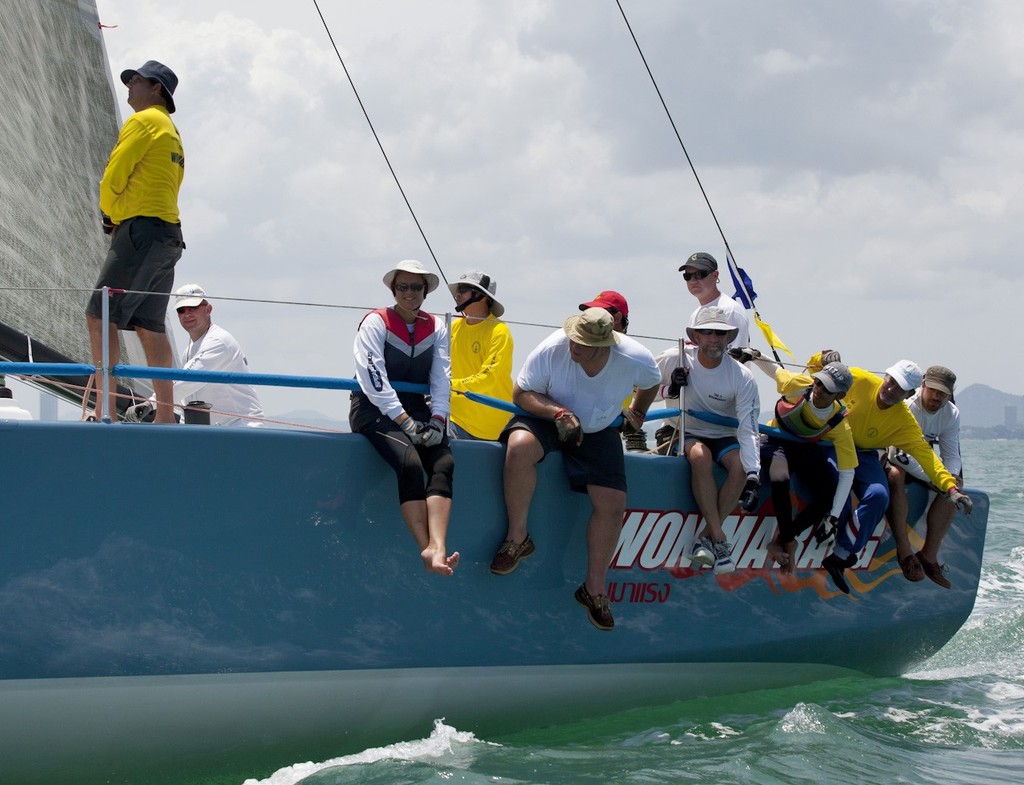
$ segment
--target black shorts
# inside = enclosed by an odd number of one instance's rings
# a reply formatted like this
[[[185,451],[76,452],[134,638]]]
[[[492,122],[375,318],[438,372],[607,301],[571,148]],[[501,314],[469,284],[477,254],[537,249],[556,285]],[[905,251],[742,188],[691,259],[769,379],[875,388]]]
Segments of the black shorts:
[[[507,443],[510,432],[517,429],[527,429],[537,438],[546,456],[556,450],[562,452],[567,476],[572,490],[585,493],[588,485],[610,488],[626,492],[627,488],[622,444],[617,428],[610,427],[598,432],[585,434],[580,445],[562,443],[559,439],[554,422],[527,416],[517,415],[512,418],[499,437],[500,442]]]
[[[182,238],[181,227],[153,217],[134,217],[124,221],[115,228],[111,240],[111,244],[95,287],[99,289],[104,286],[128,291],[128,293],[111,295],[109,311],[110,322],[122,330],[133,330],[137,327],[153,332],[165,333],[167,307],[174,280],[174,268],[185,246]],[[102,292],[93,292],[85,312],[98,320],[102,315]]]

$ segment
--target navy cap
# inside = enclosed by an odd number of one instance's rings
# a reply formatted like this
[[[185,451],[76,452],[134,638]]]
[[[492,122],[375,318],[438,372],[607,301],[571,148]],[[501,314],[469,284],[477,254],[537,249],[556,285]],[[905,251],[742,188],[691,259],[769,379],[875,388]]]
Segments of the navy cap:
[[[160,83],[164,90],[168,113],[175,113],[175,105],[173,99],[173,94],[178,83],[178,78],[170,68],[155,60],[150,60],[137,69],[128,69],[121,72],[120,79],[126,86],[133,76],[137,74],[147,79],[155,80]]]

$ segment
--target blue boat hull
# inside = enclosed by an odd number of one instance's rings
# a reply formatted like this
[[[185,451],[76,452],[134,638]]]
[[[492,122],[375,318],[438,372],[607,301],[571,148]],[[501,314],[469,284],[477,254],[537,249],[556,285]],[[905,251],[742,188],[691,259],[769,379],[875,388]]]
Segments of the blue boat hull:
[[[501,481],[502,447],[488,443],[456,443],[455,497],[448,542],[463,558],[453,579],[427,575],[397,510],[395,479],[361,436],[256,429],[2,422],[0,436],[7,457],[0,528],[0,780],[32,771],[29,738],[58,717],[69,738],[52,742],[67,764],[137,780],[141,770],[123,768],[172,754],[209,767],[224,745],[248,750],[250,764],[264,757],[271,766],[427,733],[433,717],[486,734],[697,695],[787,684],[853,671],[899,675],[935,652],[960,628],[973,607],[981,564],[989,499],[979,492],[969,525],[954,524],[943,548],[954,589],[905,582],[894,560],[891,540],[877,532],[859,569],[851,572],[853,595],[836,594],[819,568],[822,551],[809,544],[794,579],[768,567],[763,546],[776,525],[768,509],[730,521],[740,571],[726,577],[691,568],[685,558],[697,519],[684,460],[627,455],[629,497],[622,536],[608,579],[617,628],[608,634],[595,630],[571,595],[585,574],[587,496],[568,491],[558,455],[542,462],[529,528],[539,550],[510,575],[496,578],[487,568],[506,527]],[[918,517],[927,498],[912,496],[912,518]],[[117,732],[114,753],[96,741]],[[152,753],[131,756],[129,741]]]

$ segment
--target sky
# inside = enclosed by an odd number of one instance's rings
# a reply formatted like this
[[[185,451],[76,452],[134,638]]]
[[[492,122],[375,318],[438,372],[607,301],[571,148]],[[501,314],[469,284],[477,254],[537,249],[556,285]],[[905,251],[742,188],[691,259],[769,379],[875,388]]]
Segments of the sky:
[[[175,116],[188,161],[180,204],[187,249],[177,267],[176,284],[198,282],[214,297],[313,303],[319,307],[214,299],[214,320],[238,337],[255,372],[352,376],[352,338],[363,312],[393,302],[380,279],[399,259],[416,258],[453,281],[465,270],[480,269],[494,277],[516,340],[516,369],[544,336],[600,290],[618,289],[630,302],[630,330],[656,353],[674,344],[695,305],[677,268],[692,251],[708,251],[724,264],[724,243],[701,186],[736,257],[754,281],[759,312],[800,361],[825,346],[840,349],[845,362],[880,372],[900,358],[952,367],[964,386],[980,382],[1014,394],[1024,394],[1024,369],[1019,349],[1024,221],[1024,4],[1011,0],[864,0],[858,3],[620,0],[698,174],[697,183],[614,0],[373,0],[318,0],[324,17],[426,238],[422,237],[392,177],[311,0],[282,3],[263,0],[97,0],[112,72],[160,59],[179,74]],[[344,419],[347,394],[261,389],[268,414],[308,407]],[[440,289],[424,305],[436,313],[452,309],[451,299]],[[131,113],[118,83],[121,112]]]

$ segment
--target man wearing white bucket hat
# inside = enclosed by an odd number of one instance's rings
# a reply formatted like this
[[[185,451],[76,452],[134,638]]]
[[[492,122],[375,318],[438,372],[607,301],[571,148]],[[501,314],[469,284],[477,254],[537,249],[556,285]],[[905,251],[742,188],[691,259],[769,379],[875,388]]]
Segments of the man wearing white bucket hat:
[[[916,364],[908,360],[901,360],[886,370],[884,378],[859,368],[851,368],[853,383],[847,395],[848,419],[859,456],[852,489],[859,501],[854,516],[849,499],[843,510],[833,551],[822,563],[838,589],[848,594],[850,589],[844,574],[845,569],[855,565],[861,553],[889,506],[889,489],[887,477],[877,451],[893,446],[906,452],[919,462],[928,478],[946,497],[949,502],[966,514],[970,514],[973,504],[932,449],[905,401],[913,395],[922,382],[923,374]]]
[[[726,349],[736,338],[738,330],[728,319],[727,312],[716,306],[706,306],[698,310],[694,325],[687,328],[687,335],[694,346],[687,346],[684,361],[680,364],[678,349],[666,350],[658,358],[665,400],[677,399],[683,386],[687,388],[686,409],[736,419],[737,426],[705,421],[689,414],[685,414],[683,451],[691,466],[691,488],[706,525],[692,545],[690,559],[696,566],[711,566],[716,574],[732,572],[736,568],[722,523],[739,504],[745,511],[753,511],[759,499],[760,456],[758,427],[759,399],[757,385],[750,371],[726,353]],[[715,462],[727,471],[727,476],[721,487],[717,486],[713,471]]]

